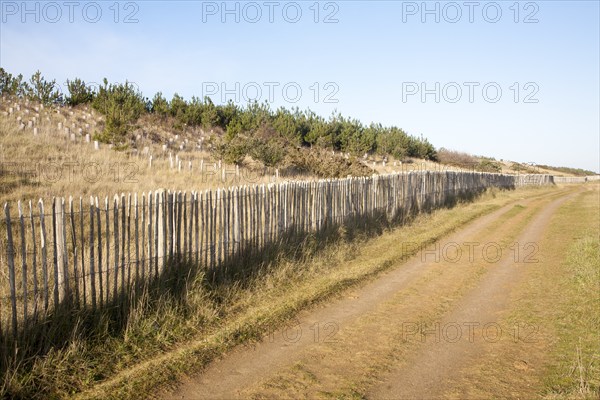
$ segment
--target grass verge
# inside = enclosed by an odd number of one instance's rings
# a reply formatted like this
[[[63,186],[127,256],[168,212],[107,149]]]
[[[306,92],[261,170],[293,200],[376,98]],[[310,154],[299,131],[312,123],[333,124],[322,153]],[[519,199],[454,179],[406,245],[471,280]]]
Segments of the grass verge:
[[[554,326],[556,338],[549,355],[551,361],[545,373],[545,397],[552,399],[600,399],[600,350],[598,346],[600,342],[600,213],[598,209],[599,198],[597,188],[595,192],[587,191],[579,203],[574,203],[561,214],[555,227],[574,225],[569,231],[571,239],[561,263],[562,271],[562,283],[559,288],[562,300],[558,305]]]

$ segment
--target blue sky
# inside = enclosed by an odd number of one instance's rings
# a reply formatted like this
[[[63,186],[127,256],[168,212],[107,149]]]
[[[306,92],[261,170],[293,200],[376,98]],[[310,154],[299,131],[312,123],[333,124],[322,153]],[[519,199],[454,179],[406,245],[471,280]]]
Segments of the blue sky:
[[[61,84],[77,76],[89,82],[100,82],[104,76],[113,82],[133,81],[148,98],[160,90],[169,98],[176,92],[186,97],[209,95],[219,104],[223,98],[245,104],[247,99],[268,100],[274,109],[280,106],[309,108],[326,117],[335,110],[368,124],[374,122],[401,127],[410,134],[426,136],[434,145],[514,161],[579,167],[599,171],[600,125],[599,1],[474,2],[338,1],[207,2],[203,1],[71,2],[26,2],[1,0],[0,5],[0,67],[29,76],[38,69]]]

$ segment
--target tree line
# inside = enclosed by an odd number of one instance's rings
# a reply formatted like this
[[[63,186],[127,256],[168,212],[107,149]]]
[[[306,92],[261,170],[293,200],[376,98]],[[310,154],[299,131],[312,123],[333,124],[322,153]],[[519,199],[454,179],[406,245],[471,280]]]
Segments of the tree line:
[[[61,93],[55,80],[46,80],[39,71],[35,72],[27,82],[21,74],[14,76],[0,67],[0,95],[31,99],[40,103],[75,106],[87,104],[105,116],[105,125],[103,131],[96,134],[96,139],[120,147],[126,147],[140,117],[147,115],[169,124],[176,130],[192,127],[221,130],[224,134],[213,138],[213,148],[225,161],[238,162],[247,155],[257,158],[266,165],[276,165],[285,155],[286,149],[293,147],[315,147],[349,153],[355,156],[366,154],[390,155],[400,160],[412,157],[437,161],[437,150],[427,139],[410,135],[398,127],[373,123],[366,125],[357,120],[334,113],[326,119],[310,110],[280,108],[273,110],[267,102],[262,103],[252,102],[244,107],[230,101],[224,105],[214,104],[210,97],[185,99],[176,93],[169,101],[160,91],[151,98],[147,98],[130,83],[109,83],[106,78],[97,89],[78,78],[67,81],[68,94]]]

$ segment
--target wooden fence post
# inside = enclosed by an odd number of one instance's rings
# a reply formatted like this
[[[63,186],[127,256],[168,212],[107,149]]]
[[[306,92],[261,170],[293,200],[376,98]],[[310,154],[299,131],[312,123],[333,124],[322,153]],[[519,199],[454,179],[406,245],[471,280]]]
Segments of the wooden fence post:
[[[29,214],[31,227],[32,249],[32,263],[33,285],[34,296],[33,301],[33,309],[34,319],[37,323],[38,315],[38,305],[39,297],[37,263],[37,248],[35,232],[35,226],[33,212],[32,202],[29,200]]]
[[[77,258],[80,252],[80,249],[77,245],[77,235],[75,221],[73,201],[72,195],[69,198],[69,209],[71,232],[71,238],[73,253],[73,284],[75,292],[75,305],[78,309],[80,307],[79,286],[79,275],[77,267],[78,262]]]
[[[95,268],[94,245],[95,245],[94,234],[95,227],[94,226],[94,214],[95,214],[93,197],[90,195],[90,281],[91,291],[92,309],[96,312],[96,305],[97,301],[96,294],[95,272]],[[100,224],[100,221],[97,223]]]
[[[221,273],[222,266],[223,252],[224,231],[223,226],[223,192],[221,189],[217,189],[215,207],[216,205],[216,216],[218,226],[215,230],[217,234],[217,266],[219,269],[219,273]]]
[[[163,227],[165,226],[164,215],[163,208],[164,210],[164,192],[155,191],[155,201],[156,213],[155,224],[154,229],[155,233],[154,237],[155,241],[155,251],[156,255],[155,262],[155,278],[159,278],[159,261],[161,265],[164,263],[165,251],[164,253],[165,239],[164,231]]]
[[[117,294],[117,283],[119,272],[119,249],[120,245],[119,234],[119,198],[116,194],[113,199],[113,224],[114,246],[114,257],[113,290],[113,299],[116,301],[118,297]]]
[[[27,261],[26,244],[25,229],[24,216],[22,210],[21,202],[18,200],[18,208],[20,229],[21,249],[22,286],[23,302],[23,321],[25,329],[27,328],[28,310],[28,303],[27,270]]]
[[[120,243],[121,247],[120,251],[121,259],[120,267],[121,275],[121,284],[120,291],[122,295],[126,295],[127,285],[125,277],[126,257],[125,253],[127,236],[127,216],[126,211],[127,209],[126,198],[123,192],[121,195],[121,235],[120,237],[121,241]]]
[[[185,261],[188,259],[188,215],[187,208],[188,210],[187,203],[187,191],[184,191],[182,196],[181,205],[182,211],[178,213],[182,216],[183,232],[183,237],[182,254],[181,259]],[[181,223],[179,228],[181,230]]]
[[[127,235],[126,239],[127,251],[127,282],[125,288],[126,294],[131,288],[131,229],[131,204],[132,206],[131,199],[131,195],[132,194],[128,193],[127,198],[127,209],[126,213],[127,215],[125,223],[127,227]]]
[[[134,229],[135,245],[134,243],[135,251],[135,289],[137,294],[138,286],[140,282],[140,263],[139,240],[139,222],[138,201],[138,197],[136,192],[134,195]]]
[[[141,249],[140,253],[141,257],[140,274],[140,278],[143,282],[146,277],[145,269],[146,265],[146,259],[150,260],[150,256],[146,252],[147,247],[146,234],[146,225],[147,221],[146,210],[146,195],[144,191],[142,194],[142,201],[141,222],[140,220],[141,226],[141,236],[142,234],[141,243]]]
[[[17,316],[16,293],[16,281],[15,277],[14,254],[14,248],[11,224],[10,212],[8,204],[6,202],[4,206],[7,229],[7,255],[9,274],[10,294],[11,300],[13,338],[16,340],[17,336]]]
[[[195,239],[195,252],[194,250],[195,262],[196,268],[199,268],[200,253],[201,249],[199,234],[200,233],[199,226],[199,207],[200,203],[199,194],[200,192],[196,191],[194,195],[194,217]]]
[[[56,310],[59,306],[59,267],[62,263],[62,250],[59,244],[60,240],[57,236],[58,226],[58,214],[60,210],[60,198],[53,198],[52,215],[53,236],[54,264],[54,290],[53,294],[54,300],[54,306]]]
[[[44,313],[46,314],[48,310],[49,302],[49,286],[48,281],[47,258],[47,251],[46,236],[45,221],[43,201],[42,199],[39,199],[38,204],[40,216],[40,242],[42,271],[42,275],[44,282]]]
[[[170,196],[169,192],[163,192],[161,195],[162,207],[161,211],[162,215],[162,226],[161,226],[163,238],[163,257],[161,261],[162,268],[161,273],[165,272],[167,265],[167,258],[170,253],[169,244],[172,239],[172,235],[169,236],[170,229],[169,224],[170,219],[169,218],[170,214],[169,209],[169,200]]]
[[[110,272],[111,268],[110,255],[110,244],[111,240],[110,229],[110,214],[109,199],[107,195],[105,198],[105,215],[106,237],[106,283],[105,287],[106,295],[106,303],[108,306],[110,299]],[[115,271],[115,281],[116,279],[116,269]]]
[[[62,281],[61,283],[63,288],[62,291],[63,301],[70,302],[70,294],[69,271],[68,269],[69,265],[69,260],[67,244],[66,223],[65,203],[65,199],[61,198],[61,202],[60,218],[59,218],[61,226],[62,238],[62,249],[63,253],[62,268]]]
[[[103,282],[104,280],[102,271],[104,263],[103,264],[102,243],[102,228],[101,213],[99,205],[99,201],[98,196],[94,198],[90,198],[90,204],[91,208],[95,208],[96,219],[97,229],[97,259],[98,271],[99,295],[97,296],[97,300],[101,308],[104,301]],[[106,268],[107,279],[108,279],[109,260],[107,255]],[[109,233],[107,229],[106,233],[106,237],[107,243],[109,240]],[[107,280],[106,288],[106,289],[108,295],[108,282]],[[105,227],[108,229],[108,222]],[[82,246],[83,249],[83,243]]]
[[[87,302],[87,292],[86,294],[87,286],[86,282],[85,259],[85,243],[84,220],[84,213],[83,200],[80,196],[80,203],[79,207],[80,213],[79,223],[80,227],[81,253],[81,259],[82,295],[82,304],[85,309]]]

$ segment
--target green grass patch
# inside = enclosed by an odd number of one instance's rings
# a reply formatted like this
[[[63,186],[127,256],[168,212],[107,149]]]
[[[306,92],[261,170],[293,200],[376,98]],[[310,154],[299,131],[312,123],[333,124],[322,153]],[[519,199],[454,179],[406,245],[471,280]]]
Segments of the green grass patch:
[[[570,247],[566,255],[566,280],[562,292],[567,301],[563,304],[560,322],[557,329],[558,341],[552,353],[553,361],[546,377],[547,396],[551,398],[578,399],[600,399],[600,248],[599,233],[597,229],[584,232]]]

